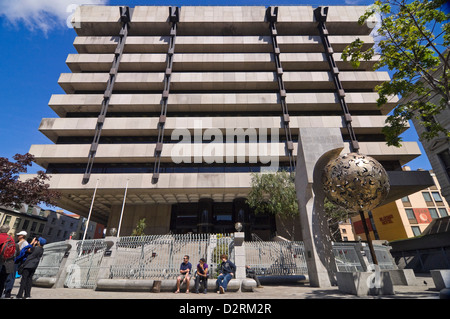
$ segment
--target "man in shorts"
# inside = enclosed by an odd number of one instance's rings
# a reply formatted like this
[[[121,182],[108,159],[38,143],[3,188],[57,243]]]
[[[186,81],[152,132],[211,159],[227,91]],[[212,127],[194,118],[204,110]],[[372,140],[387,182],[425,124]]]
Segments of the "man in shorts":
[[[190,278],[190,274],[192,270],[192,266],[190,262],[189,261],[189,257],[190,256],[186,255],[183,257],[183,261],[180,266],[180,274],[177,278],[177,291],[176,289],[175,293],[179,293],[180,291],[180,287],[185,281],[187,286],[186,290],[186,293],[189,293]]]

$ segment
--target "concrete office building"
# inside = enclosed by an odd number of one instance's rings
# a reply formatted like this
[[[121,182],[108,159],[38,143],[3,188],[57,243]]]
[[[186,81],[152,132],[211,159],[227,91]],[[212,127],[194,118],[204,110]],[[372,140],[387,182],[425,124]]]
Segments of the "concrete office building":
[[[388,73],[372,71],[374,61],[363,62],[357,71],[341,59],[341,51],[358,36],[372,47],[371,25],[359,25],[357,21],[366,7],[346,6],[329,7],[324,28],[320,29],[315,12],[322,10],[307,6],[253,7],[182,7],[144,6],[129,7],[105,6],[80,6],[72,19],[77,36],[74,43],[77,54],[68,54],[67,63],[72,73],[62,73],[58,81],[66,94],[54,94],[48,103],[58,117],[42,119],[39,130],[53,142],[46,145],[33,145],[30,151],[51,176],[50,187],[63,193],[59,206],[87,217],[95,189],[96,193],[91,219],[110,227],[118,228],[125,192],[126,196],[120,235],[129,235],[139,219],[146,218],[148,234],[234,231],[235,221],[243,222],[246,233],[257,233],[263,238],[270,238],[273,234],[284,235],[281,223],[269,216],[255,216],[245,202],[251,183],[251,173],[267,168],[295,170],[299,143],[311,127],[337,135],[342,141],[343,152],[357,150],[379,160],[389,172],[391,183],[390,201],[429,186],[429,176],[415,172],[402,172],[400,167],[421,154],[416,142],[404,142],[401,148],[387,147],[381,132],[386,116],[398,100],[395,96],[381,108],[377,108],[375,86],[389,79]]]
[[[370,216],[365,216],[367,217],[371,238],[375,239],[392,241],[409,238],[421,235],[431,222],[435,219],[446,217],[449,215],[449,206],[445,198],[441,195],[439,182],[434,173],[431,174],[434,184],[415,193],[409,195],[376,208],[372,210]],[[355,215],[352,219],[353,229],[354,233],[346,236],[352,237],[360,236],[364,240],[366,239],[360,217]],[[409,169],[409,167],[404,167],[404,169]]]

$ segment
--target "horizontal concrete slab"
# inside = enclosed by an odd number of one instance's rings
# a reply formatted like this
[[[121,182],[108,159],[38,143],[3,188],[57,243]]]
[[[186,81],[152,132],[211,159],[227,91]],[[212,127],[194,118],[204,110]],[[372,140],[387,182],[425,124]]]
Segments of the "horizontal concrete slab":
[[[272,36],[176,36],[175,53],[192,53],[196,52],[209,53],[247,53],[252,52],[256,53],[273,52],[272,40]],[[277,37],[277,42],[281,52],[284,53],[295,52],[299,53],[306,52],[324,52],[323,46],[320,36],[294,35],[285,36],[281,35]],[[169,44],[170,37],[166,36],[129,36],[125,42],[124,53],[167,53]],[[78,53],[114,53],[119,40],[119,36],[77,36],[73,43]],[[333,48],[334,52],[342,52],[346,46],[358,38],[364,42],[363,51],[371,48],[374,44],[374,40],[372,36],[340,35],[334,35],[327,37]]]
[[[266,8],[262,6],[205,6],[201,7],[193,6],[188,6],[180,8],[180,17],[178,25],[178,35],[269,35],[269,27],[266,18]],[[72,17],[72,22],[78,35],[117,35],[121,26],[118,6],[79,6]],[[132,11],[130,34],[135,35],[168,35],[170,27],[169,20],[169,7],[157,6],[136,6]],[[318,34],[317,23],[314,18],[312,6],[279,6],[277,26],[281,34]],[[329,6],[327,24],[330,34],[352,34],[367,35],[373,30],[367,25],[358,25],[358,18],[363,15],[366,7],[360,6]]]
[[[82,185],[83,174],[52,174],[49,184],[51,189],[58,190],[63,195],[59,202],[67,209],[84,216],[91,205],[93,189],[98,186],[94,208],[94,214],[101,212],[107,216],[113,205],[122,206],[125,186],[128,180],[127,205],[172,204],[179,202],[197,202],[201,198],[210,198],[218,202],[230,202],[237,198],[246,196],[250,190],[251,180],[251,173],[162,173],[160,177],[158,184],[152,184],[152,174],[92,174],[88,184]],[[390,201],[395,200],[429,186],[430,181],[428,172],[411,171],[407,172],[399,172],[400,176],[396,177],[392,174],[397,172],[387,171],[391,181]],[[35,177],[35,174],[20,175],[21,180]]]
[[[277,93],[201,93],[197,94],[193,93],[180,94],[172,93],[169,97],[169,117],[171,112],[249,112],[280,111],[280,101]],[[59,116],[64,117],[67,112],[93,112],[99,114],[103,98],[103,94],[53,94],[48,104]],[[112,94],[109,105],[108,113],[121,112],[150,112],[159,113],[161,109],[161,94]],[[288,93],[286,99],[290,111],[341,111],[337,94],[331,93]],[[388,103],[379,108],[377,105],[378,93],[372,92],[351,92],[346,94],[345,101],[351,112],[356,111],[369,111],[387,114],[398,102],[398,97],[392,97]]]
[[[192,144],[183,142],[177,143],[165,143],[161,153],[161,162],[174,163],[178,164],[183,162],[187,163],[202,162],[211,163],[215,162],[232,163],[250,162],[252,163],[265,162],[271,158],[280,162],[289,160],[285,143],[228,143],[216,142],[207,144],[205,140],[205,143]],[[155,143],[149,143],[147,144],[99,144],[95,158],[95,163],[151,163],[155,161]],[[87,163],[90,148],[91,144],[59,144],[55,145],[32,145],[29,152],[35,156],[35,162],[39,165],[46,167],[50,163]],[[294,154],[298,153],[294,143]]]
[[[272,116],[260,117],[214,117],[210,118],[204,117],[168,117],[165,124],[165,135],[170,136],[174,130],[189,130],[192,134],[201,127],[202,130],[209,129],[219,129],[224,135],[228,132],[235,134],[242,132],[235,129],[243,129],[242,134],[247,134],[258,133],[260,129],[268,130],[268,133],[278,128],[279,136],[284,136],[284,130],[281,115],[276,117]],[[50,139],[55,143],[58,137],[65,136],[75,137],[78,136],[94,136],[97,118],[46,118],[42,119],[39,130]],[[144,118],[140,117],[119,117],[117,118],[107,118],[102,128],[102,136],[158,136],[158,124],[159,118],[155,117]],[[340,116],[290,116],[290,128],[294,129],[302,127],[338,127],[342,128],[343,133],[347,133],[346,128],[343,128],[343,118]],[[353,116],[352,126],[357,134],[381,134],[381,131],[385,124],[386,116]]]
[[[173,67],[172,72],[178,72],[191,71],[195,72],[202,71],[276,71],[276,66],[274,54],[270,53],[180,53],[173,55]],[[167,55],[160,53],[144,54],[137,53],[133,54],[124,54],[121,58],[119,66],[119,72],[164,72],[167,66]],[[330,67],[325,53],[283,53],[279,56],[284,71],[328,71]],[[109,72],[111,68],[114,58],[114,54],[69,54],[66,63],[72,72]],[[334,59],[340,71],[348,70],[352,71],[356,69],[348,62],[342,61],[340,53],[334,53]],[[358,70],[372,71],[375,63],[379,59],[375,57],[371,60],[362,62]]]
[[[278,90],[276,72],[183,72],[181,73],[173,73],[171,77],[171,90],[212,91],[241,90]],[[336,90],[330,72],[317,71],[315,72],[284,72],[283,79],[286,90]],[[163,91],[163,85],[164,73],[119,73],[115,82],[114,91]],[[65,92],[70,94],[76,91],[104,91],[109,77],[108,73],[62,73],[58,82]],[[349,71],[344,71],[338,74],[344,90],[372,90],[382,82],[390,80],[389,74],[385,72],[375,72],[363,71],[359,72]]]
[[[388,171],[389,180],[390,184],[390,190],[388,196],[384,202],[379,205],[382,205],[404,197],[417,192],[426,188],[434,185],[433,179],[428,171]]]
[[[380,161],[399,161],[402,166],[414,159],[421,155],[420,148],[416,142],[403,142],[401,147],[388,146],[385,142],[359,142],[360,149],[359,150],[360,154],[365,154],[374,158]],[[343,152],[346,153],[350,152],[349,144],[345,143],[345,146]]]
[[[274,143],[270,144],[258,143],[245,143],[224,144],[219,142],[207,144],[165,143],[160,157],[162,162],[176,163],[201,161],[210,162],[219,161],[221,157],[224,162],[236,163],[238,157],[246,162],[265,161],[265,156],[272,156],[280,162],[288,160],[285,143]],[[96,163],[149,163],[155,160],[155,144],[99,144],[95,159]],[[64,144],[52,145],[32,145],[29,152],[35,156],[35,163],[46,168],[49,163],[87,163],[90,144]],[[421,155],[420,150],[416,142],[404,142],[401,147],[387,146],[385,142],[360,142],[360,152],[373,157],[378,160],[387,161],[399,160],[402,165]],[[344,152],[350,152],[348,143],[344,142]],[[294,143],[294,154],[297,154],[296,148],[298,144]]]

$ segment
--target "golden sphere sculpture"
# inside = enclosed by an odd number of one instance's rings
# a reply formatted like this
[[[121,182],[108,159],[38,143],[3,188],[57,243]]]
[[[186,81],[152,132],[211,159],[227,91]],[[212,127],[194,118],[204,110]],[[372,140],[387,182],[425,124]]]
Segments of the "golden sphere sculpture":
[[[327,197],[331,202],[344,208],[351,212],[357,213],[361,211],[368,211],[376,207],[384,201],[388,194],[390,189],[389,178],[383,166],[377,161],[371,157],[354,153],[349,153],[340,156],[328,163],[323,170],[322,178],[323,188]]]

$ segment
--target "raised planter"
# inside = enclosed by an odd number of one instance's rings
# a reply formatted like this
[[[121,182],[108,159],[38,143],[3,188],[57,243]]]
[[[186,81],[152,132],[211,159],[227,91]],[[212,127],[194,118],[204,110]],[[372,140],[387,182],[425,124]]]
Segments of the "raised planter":
[[[445,288],[450,288],[450,269],[442,269],[438,270],[431,270],[430,272],[437,290],[441,290]]]
[[[340,291],[344,293],[349,294],[360,296],[375,295],[391,295],[395,294],[390,274],[387,272],[379,272],[379,279],[374,282],[373,281],[377,275],[373,272],[337,272],[336,275],[337,283]]]

